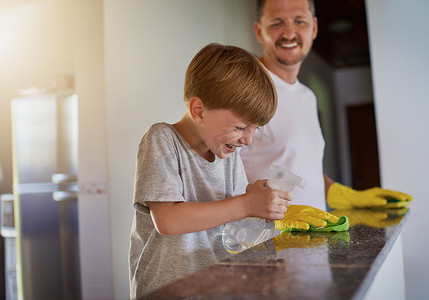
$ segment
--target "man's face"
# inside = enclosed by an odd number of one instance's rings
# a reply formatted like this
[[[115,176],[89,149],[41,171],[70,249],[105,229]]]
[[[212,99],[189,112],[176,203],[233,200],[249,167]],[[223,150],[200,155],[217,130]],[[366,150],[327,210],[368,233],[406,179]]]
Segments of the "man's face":
[[[264,50],[263,59],[268,60],[272,63],[282,66],[290,66],[298,64],[300,65],[310,51],[313,41],[316,37],[317,33],[317,19],[314,17],[309,9],[309,4],[307,0],[266,0],[262,16],[260,22],[256,22],[254,28],[256,37],[262,45]]]

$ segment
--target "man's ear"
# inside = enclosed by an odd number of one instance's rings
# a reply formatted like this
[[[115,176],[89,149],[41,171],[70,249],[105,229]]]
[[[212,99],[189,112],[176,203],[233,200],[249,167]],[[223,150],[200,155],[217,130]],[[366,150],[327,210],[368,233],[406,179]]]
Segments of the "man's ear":
[[[204,110],[206,109],[201,99],[197,97],[194,97],[189,100],[189,112],[192,119],[199,124],[203,122],[204,118]]]
[[[318,31],[318,21],[317,17],[313,17],[313,40],[317,37]]]
[[[255,36],[259,42],[260,43],[262,43],[261,24],[259,22],[255,21],[253,27]]]

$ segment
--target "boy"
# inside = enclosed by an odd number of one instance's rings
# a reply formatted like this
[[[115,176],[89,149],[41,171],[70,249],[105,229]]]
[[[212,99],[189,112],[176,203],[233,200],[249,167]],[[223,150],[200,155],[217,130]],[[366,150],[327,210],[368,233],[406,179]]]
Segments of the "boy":
[[[151,126],[143,137],[138,149],[134,201],[135,214],[132,228],[130,250],[130,271],[131,299],[137,298],[219,260],[228,253],[223,248],[221,240],[222,225],[246,217],[257,217],[269,220],[282,219],[292,198],[291,193],[266,188],[266,180],[260,180],[249,186],[244,169],[236,149],[251,144],[255,130],[269,121],[276,111],[277,97],[272,80],[258,59],[246,51],[237,47],[209,44],[198,52],[189,65],[185,76],[184,99],[187,111],[181,120],[174,124],[158,123]]]

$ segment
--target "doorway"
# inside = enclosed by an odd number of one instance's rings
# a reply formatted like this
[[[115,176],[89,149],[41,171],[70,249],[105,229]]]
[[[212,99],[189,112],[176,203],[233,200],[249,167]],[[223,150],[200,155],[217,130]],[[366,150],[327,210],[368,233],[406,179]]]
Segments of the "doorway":
[[[352,178],[352,187],[359,190],[373,187],[380,186],[379,164],[377,139],[375,118],[374,105],[373,103],[364,103],[366,104],[351,105],[347,106],[349,143]]]

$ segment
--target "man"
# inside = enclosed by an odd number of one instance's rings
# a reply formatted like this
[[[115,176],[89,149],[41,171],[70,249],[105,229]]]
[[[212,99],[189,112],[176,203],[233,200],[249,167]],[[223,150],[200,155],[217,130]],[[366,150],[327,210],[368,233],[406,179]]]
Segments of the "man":
[[[313,0],[257,0],[257,20],[254,24],[254,32],[263,49],[261,61],[269,70],[277,89],[278,97],[278,108],[270,123],[260,129],[251,146],[240,152],[250,184],[260,178],[268,178],[270,174],[270,165],[274,164],[285,168],[308,181],[305,190],[295,189],[293,204],[309,205],[326,211],[326,200],[331,208],[339,208],[344,209],[358,207],[370,207],[375,206],[400,207],[407,206],[412,197],[405,194],[376,188],[363,192],[359,192],[337,183],[323,173],[323,157],[325,142],[323,138],[317,113],[317,102],[315,94],[297,79],[302,63],[311,49],[313,41],[317,37],[318,25]],[[394,198],[396,202],[388,202],[387,197]]]

